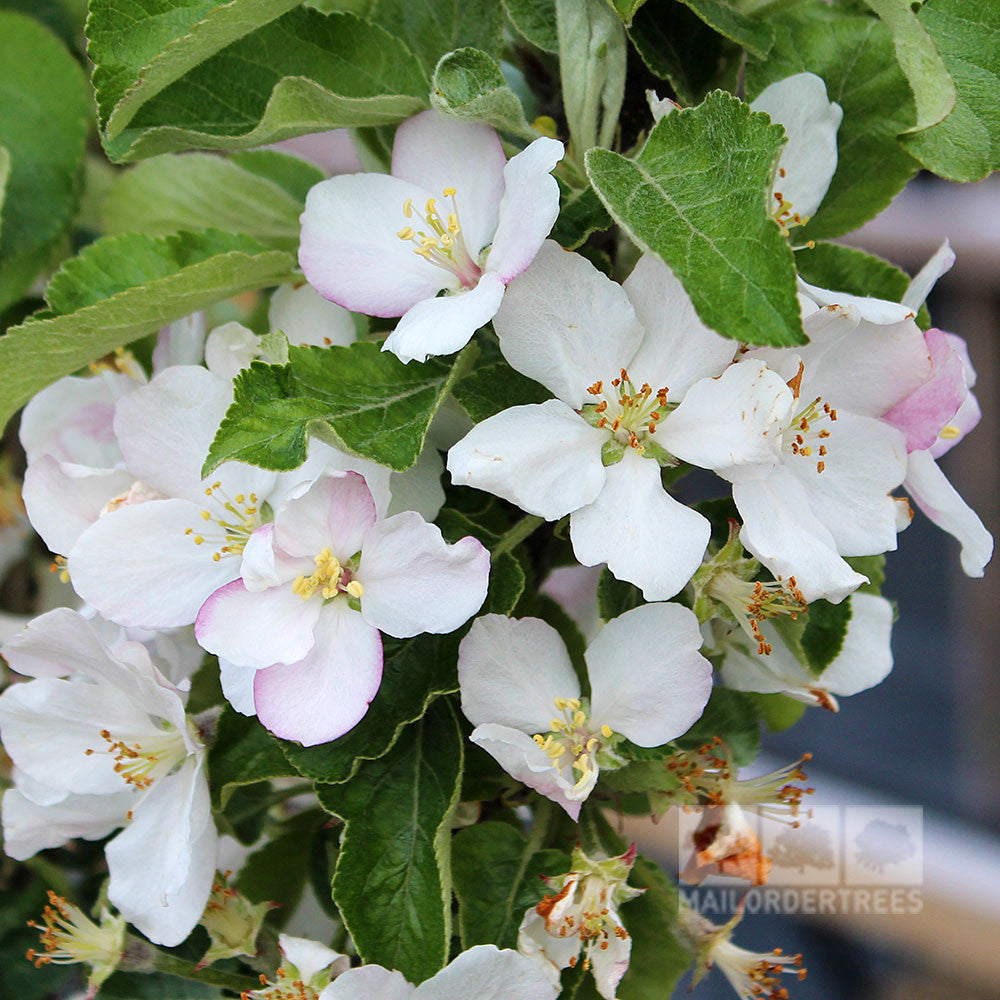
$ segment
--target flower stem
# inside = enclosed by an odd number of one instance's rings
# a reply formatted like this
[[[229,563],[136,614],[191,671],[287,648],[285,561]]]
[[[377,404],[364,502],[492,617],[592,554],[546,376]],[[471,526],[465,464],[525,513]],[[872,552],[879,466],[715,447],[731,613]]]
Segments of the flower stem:
[[[157,949],[154,953],[152,962],[154,970],[182,978],[242,993],[259,987],[259,981],[252,977],[209,968],[199,969],[191,962]]]
[[[526,515],[517,522],[501,536],[491,548],[491,553],[495,557],[510,550],[530,536],[546,520],[542,517],[533,515]]]

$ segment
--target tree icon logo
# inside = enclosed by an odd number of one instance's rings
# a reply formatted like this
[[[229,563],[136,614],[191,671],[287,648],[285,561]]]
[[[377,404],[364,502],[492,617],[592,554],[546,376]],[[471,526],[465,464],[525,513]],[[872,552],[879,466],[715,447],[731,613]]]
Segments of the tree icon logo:
[[[917,848],[905,823],[894,824],[881,819],[871,819],[854,838],[856,862],[872,871],[883,874],[886,868],[901,864],[915,855]]]

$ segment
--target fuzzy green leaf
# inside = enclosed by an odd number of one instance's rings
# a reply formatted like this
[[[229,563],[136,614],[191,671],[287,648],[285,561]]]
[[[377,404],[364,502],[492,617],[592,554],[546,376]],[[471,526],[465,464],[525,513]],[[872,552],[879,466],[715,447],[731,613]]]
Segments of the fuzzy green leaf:
[[[543,51],[554,54],[558,52],[558,38],[556,28],[555,0],[503,0],[503,5],[511,22],[520,34],[528,41]]]
[[[594,149],[587,153],[587,168],[592,184],[609,211],[639,247],[662,258],[681,279],[703,322],[721,335],[749,343],[788,346],[805,342],[796,295],[792,251],[767,211],[766,197],[777,156],[785,142],[784,130],[730,95],[716,90],[698,108],[678,110],[659,121],[634,161],[608,150]]]
[[[758,58],[766,57],[774,42],[774,30],[768,23],[750,18],[720,0],[679,0],[705,23],[721,35],[745,49],[751,55]]]
[[[237,788],[276,778],[294,776],[298,774],[282,753],[279,743],[254,717],[245,717],[226,705],[219,719],[215,740],[210,749],[208,759],[209,780],[216,802],[224,807]]]
[[[504,360],[475,367],[471,372],[456,382],[452,389],[452,395],[473,421],[479,422],[512,406],[539,403],[551,396],[544,387],[515,371]]]

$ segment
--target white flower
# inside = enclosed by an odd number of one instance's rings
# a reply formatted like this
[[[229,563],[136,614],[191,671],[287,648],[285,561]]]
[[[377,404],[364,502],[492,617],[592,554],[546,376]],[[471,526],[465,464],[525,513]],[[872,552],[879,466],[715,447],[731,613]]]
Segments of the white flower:
[[[362,470],[383,506],[388,502],[388,470],[362,459],[347,456],[316,440],[310,443],[310,459],[297,470],[281,475],[238,462],[224,462],[209,479],[202,479],[201,468],[217,428],[232,400],[232,385],[200,367],[178,366],[160,373],[149,384],[120,399],[115,411],[115,432],[131,479],[138,483],[83,532],[69,554],[68,567],[76,592],[108,619],[128,627],[163,629],[192,624],[204,600],[219,587],[238,577],[242,551],[253,532],[261,525],[264,503],[276,504],[299,484],[310,481],[325,467]]]
[[[570,514],[570,533],[576,559],[587,567],[606,562],[612,573],[641,587],[647,600],[665,600],[680,591],[700,564],[711,531],[707,519],[674,499],[662,487],[660,462],[671,462],[657,443],[673,407],[700,378],[719,375],[731,361],[737,346],[703,327],[680,283],[665,265],[648,255],[641,259],[623,287],[609,280],[580,255],[565,252],[554,242],[546,242],[529,270],[512,284],[495,322],[502,352],[515,369],[543,384],[558,397],[545,403],[512,407],[480,423],[449,451],[448,466],[454,482],[496,494],[549,521]]]
[[[380,519],[370,490],[361,474],[328,472],[277,508],[274,522],[256,530],[244,550],[240,578],[212,593],[197,617],[196,634],[203,647],[239,667],[253,669],[253,699],[259,719],[277,735],[311,745],[327,742],[348,731],[363,717],[379,686],[382,669],[382,632],[398,638],[454,631],[478,610],[486,596],[490,554],[470,536],[448,545],[437,528],[410,511]]]
[[[350,967],[350,958],[310,939],[297,937],[282,933],[279,937],[279,947],[282,957],[275,981],[265,980],[262,976],[262,988],[253,990],[243,995],[246,1000],[317,1000],[334,977],[341,975]]]
[[[722,678],[727,687],[737,690],[765,693],[783,693],[799,701],[838,711],[837,697],[853,695],[881,683],[892,669],[893,661],[890,644],[893,615],[892,605],[885,598],[865,593],[854,593],[849,599],[851,616],[841,650],[827,668],[817,677],[802,666],[774,628],[768,623],[761,626],[770,650],[765,656],[732,636],[723,642]]]
[[[584,969],[592,972],[598,992],[607,1000],[614,1000],[617,987],[629,966],[631,941],[618,913],[621,905],[641,894],[643,890],[628,886],[626,882],[635,860],[636,853],[634,843],[624,855],[611,858],[590,858],[578,847],[573,851],[571,871],[563,876],[544,879],[556,891],[526,912],[519,929],[517,950],[538,964],[554,987],[559,987],[561,969],[576,966],[582,953]]]
[[[624,737],[641,746],[658,746],[684,733],[702,713],[712,686],[712,667],[698,651],[702,642],[695,615],[681,605],[663,603],[640,606],[608,622],[591,642],[585,654],[591,690],[589,701],[581,696],[580,685],[561,637],[548,623],[532,618],[517,620],[493,614],[478,618],[460,646],[458,667],[463,712],[475,727],[471,740],[489,752],[515,778],[561,805],[574,820],[596,783],[600,766],[621,766],[615,748]]]
[[[9,687],[0,698],[0,731],[4,748],[15,764],[15,786],[2,797],[5,852],[19,860],[77,837],[100,839],[119,827],[126,827],[105,848],[109,871],[108,899],[126,918],[156,943],[173,946],[185,939],[201,916],[210,893],[215,868],[217,835],[211,813],[203,747],[176,690],[158,673],[141,644],[123,644],[112,655],[80,615],[63,607],[37,618],[2,649],[12,669],[36,679]]]
[[[460,954],[444,969],[415,988],[398,972],[390,971],[376,965],[367,965],[344,972],[319,995],[319,1000],[472,1000],[555,1000],[558,992],[539,969],[527,958],[511,950],[500,950],[492,945],[478,945]]]
[[[456,352],[497,313],[507,283],[527,268],[558,216],[559,189],[550,172],[565,152],[561,143],[542,136],[507,162],[497,134],[486,125],[462,122],[428,110],[403,123],[395,134],[391,175],[368,173],[338,176],[317,184],[309,193],[303,215],[299,261],[308,281],[322,296],[355,312],[384,317],[403,316],[383,346],[405,362]]]

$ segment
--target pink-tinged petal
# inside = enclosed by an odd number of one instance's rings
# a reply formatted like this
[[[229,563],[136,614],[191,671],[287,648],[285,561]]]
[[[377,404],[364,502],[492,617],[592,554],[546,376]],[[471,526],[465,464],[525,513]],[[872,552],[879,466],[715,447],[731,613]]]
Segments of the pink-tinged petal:
[[[269,323],[272,331],[282,331],[292,345],[305,346],[346,346],[357,340],[357,328],[350,312],[338,305],[325,299],[310,285],[304,284],[296,288],[291,285],[284,285],[277,289],[272,297],[269,308]]]
[[[363,167],[348,129],[336,129],[328,131],[297,136],[268,145],[265,148],[301,158],[317,166],[329,176],[362,171]]]
[[[493,323],[505,358],[518,371],[542,384],[573,409],[597,401],[586,390],[598,380],[610,381],[618,376],[621,368],[628,367],[642,339],[642,330],[623,288],[596,269],[585,257],[566,251],[552,240],[546,240],[529,268],[511,283]]]
[[[154,375],[172,366],[187,365],[198,365],[203,361],[206,337],[206,316],[203,311],[199,311],[165,326],[159,331],[152,358]]]
[[[674,603],[651,603],[631,610],[609,621],[598,633],[585,653],[591,685],[591,702],[594,725],[606,725],[638,745],[648,747],[659,746],[685,733],[702,714],[712,689],[713,666],[701,654],[702,637],[696,616],[688,609]]]
[[[241,580],[235,580],[213,593],[200,608],[195,624],[195,634],[203,649],[243,666],[261,669],[276,663],[298,663],[312,650],[314,643],[313,633],[323,606],[321,598],[304,600],[288,586],[280,586],[257,592],[249,592]]]
[[[575,557],[586,567],[604,562],[616,577],[639,586],[648,601],[668,600],[684,587],[700,564],[710,536],[710,524],[702,515],[673,499],[662,488],[659,464],[627,450],[621,462],[608,467],[606,484],[593,503],[575,511],[571,514],[570,531]]]
[[[792,576],[808,602],[821,598],[837,603],[867,580],[853,569],[840,557],[831,531],[812,512],[806,492],[794,474],[781,466],[765,478],[733,484],[733,498],[743,520],[741,540],[746,549],[764,564],[774,575],[786,579]]]
[[[24,408],[19,428],[19,437],[30,464],[42,455],[48,454],[63,462],[69,462],[96,468],[112,468],[120,463],[121,455],[113,428],[114,408],[118,399],[138,389],[141,383],[121,373],[102,372],[92,377],[68,377],[61,379],[37,393]]]
[[[905,433],[908,451],[929,449],[938,439],[939,431],[954,418],[968,394],[961,357],[952,349],[946,334],[936,329],[929,329],[924,335],[931,362],[931,371],[921,386],[885,413],[883,419]]]
[[[331,741],[352,729],[364,716],[380,685],[383,665],[382,641],[378,630],[371,626],[341,598],[325,606],[314,630],[315,645],[307,657],[295,664],[272,666],[257,673],[254,685],[254,698],[259,720],[276,735],[311,746]]]
[[[431,195],[426,189],[384,174],[364,173],[336,177],[318,184],[309,191],[302,222],[299,262],[309,283],[325,298],[353,311],[381,317],[400,316],[422,299],[433,297],[440,289],[460,286],[458,278],[433,265],[414,252],[414,244],[396,236],[410,222],[403,213],[404,204],[411,199],[417,212]]]
[[[137,808],[132,823],[105,847],[109,871],[108,900],[153,943],[170,947],[181,943],[191,932],[200,919],[209,898],[217,864],[217,835],[212,815],[203,759],[190,757],[178,772],[158,780]]]
[[[363,476],[355,472],[334,472],[323,473],[303,494],[284,503],[276,513],[274,539],[278,546],[290,556],[314,557],[325,547],[332,549],[334,556],[344,564],[361,549],[364,535],[376,521],[376,508],[371,492]]]
[[[543,403],[512,407],[481,422],[449,451],[447,466],[456,485],[467,485],[507,499],[526,511],[550,521],[593,502],[607,479],[600,452],[608,434],[591,426],[569,407],[557,399]]]
[[[206,366],[211,373],[221,379],[230,382],[244,369],[261,356],[260,339],[256,334],[238,322],[229,322],[214,329],[207,337],[204,354]]]
[[[939,436],[928,450],[934,459],[938,459],[956,445],[972,430],[979,424],[982,416],[981,410],[975,395],[970,392],[966,397],[958,411],[948,424],[942,429],[948,436]]]
[[[657,433],[657,442],[677,457],[700,467],[712,469],[728,479],[735,481],[774,466],[780,460],[782,432],[794,405],[793,394],[781,376],[756,359],[729,366],[720,377],[700,380],[689,389],[682,403],[662,421]]]
[[[821,306],[839,306],[855,310],[863,320],[878,325],[888,325],[901,322],[906,319],[915,317],[916,310],[896,302],[869,297],[857,296],[844,292],[820,288],[809,284],[799,277],[797,281],[799,291]]]
[[[915,311],[919,310],[924,303],[939,278],[949,271],[955,262],[956,257],[947,238],[910,283],[901,300],[903,305]]]
[[[889,493],[901,484],[907,468],[905,440],[899,431],[878,420],[840,411],[837,421],[829,423],[830,436],[825,439],[826,453],[823,459],[823,472],[818,471],[815,451],[812,455],[787,455],[785,467],[797,477],[807,495],[811,512],[828,528],[841,556],[857,556],[881,553],[896,549],[896,505]]]
[[[455,188],[454,202],[461,226],[461,233],[470,254],[475,259],[483,248],[492,241],[504,192],[506,159],[497,133],[487,125],[461,121],[430,109],[412,117],[397,128],[393,148],[391,174],[419,187],[439,202],[438,211],[445,217],[453,208],[452,199],[441,194],[446,189]],[[414,214],[420,217],[425,206],[421,201],[414,204]]]
[[[496,274],[484,273],[474,288],[460,290],[441,296],[424,298],[407,311],[382,345],[383,350],[393,352],[402,362],[425,361],[427,357],[451,354],[465,346],[475,332],[494,317],[504,296],[504,285]]]
[[[210,594],[239,575],[240,560],[237,554],[223,554],[217,562],[212,558],[220,543],[213,538],[196,545],[194,539],[206,527],[198,506],[181,499],[168,499],[123,507],[100,518],[82,534],[69,555],[68,568],[77,594],[107,618],[125,626],[158,629],[191,625],[204,601]]]
[[[553,627],[536,618],[512,619],[502,615],[488,614],[477,619],[459,647],[458,670],[463,712],[474,726],[493,723],[520,730],[530,735],[547,732],[555,711],[555,698],[579,698],[579,683],[564,642]]]
[[[527,268],[550,232],[559,213],[559,187],[551,172],[564,155],[563,143],[547,137],[540,137],[511,159],[504,169],[505,190],[499,211],[499,221],[486,262],[486,269],[497,273],[506,284]]]
[[[414,993],[414,987],[405,980],[400,972],[387,970],[375,964],[349,969],[344,972],[325,988],[319,996],[319,1000],[410,1000]]]
[[[721,337],[702,323],[687,292],[669,267],[651,254],[644,254],[624,283],[624,289],[645,332],[641,345],[629,367],[633,380],[650,383],[655,390],[667,387],[669,401],[678,402],[698,379],[720,375],[732,361],[739,345],[727,338]]]
[[[957,539],[961,545],[961,562],[963,570],[970,577],[983,577],[985,565],[992,559],[994,543],[993,538],[978,516],[966,503],[950,483],[929,452],[912,452],[909,457],[907,475],[904,487],[921,510],[933,523]]]
[[[564,776],[548,756],[531,737],[520,730],[498,724],[488,723],[476,727],[470,737],[471,741],[491,755],[509,775],[548,798],[562,807],[574,822],[578,819],[582,801],[570,798],[568,794],[572,789],[573,781]]]
[[[529,959],[513,950],[501,950],[492,945],[478,945],[461,953],[446,967],[416,989],[412,1000],[540,1000],[555,1000],[555,991],[542,971]],[[382,1000],[380,995],[370,1000]]]
[[[300,574],[310,576],[315,570],[315,562],[308,557],[290,557],[274,543],[274,523],[270,522],[255,530],[246,544],[242,553],[241,572],[242,580],[248,591],[258,592],[290,583]]]
[[[65,465],[49,455],[43,455],[30,464],[25,472],[22,495],[28,518],[51,552],[62,554],[68,553],[84,530],[97,520],[108,501],[126,492],[135,478],[123,470],[101,470]]]
[[[391,636],[404,638],[423,633],[442,634],[452,632],[478,611],[486,597],[490,570],[490,554],[481,543],[470,536],[451,544],[445,542],[438,526],[428,523],[416,512],[408,511],[378,522],[366,534],[356,578],[364,589],[361,599],[361,611],[366,621]]]

